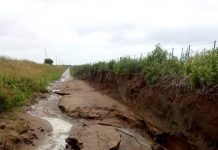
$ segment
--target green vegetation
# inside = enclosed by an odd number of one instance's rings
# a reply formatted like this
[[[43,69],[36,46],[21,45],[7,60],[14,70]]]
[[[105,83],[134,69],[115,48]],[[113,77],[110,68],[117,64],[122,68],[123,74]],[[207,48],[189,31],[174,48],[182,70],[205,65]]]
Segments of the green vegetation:
[[[44,61],[45,65],[46,64],[52,65],[53,64],[53,60],[49,58],[46,58]]]
[[[141,57],[137,59],[128,57],[123,57],[116,61],[112,60],[109,62],[98,62],[98,63],[73,66],[71,70],[72,75],[84,79],[92,79],[92,73],[99,73],[107,71],[112,71],[118,74],[140,73],[144,73],[145,79],[150,85],[156,84],[159,80],[163,80],[169,77],[177,76],[184,77],[188,77],[189,81],[194,87],[209,86],[213,85],[218,84],[218,49],[214,49],[197,53],[192,56],[190,56],[189,50],[179,58],[175,56],[171,53],[169,53],[165,50],[159,45],[157,45],[156,48],[145,57]]]
[[[33,93],[36,92],[42,92],[46,90],[48,83],[54,80],[58,79],[64,70],[64,67],[59,66],[53,66],[45,64],[39,64],[32,62],[24,60],[23,61],[17,60],[13,60],[8,58],[2,57],[0,57],[0,112],[2,111],[9,110],[14,107],[22,105],[26,103],[30,100]]]

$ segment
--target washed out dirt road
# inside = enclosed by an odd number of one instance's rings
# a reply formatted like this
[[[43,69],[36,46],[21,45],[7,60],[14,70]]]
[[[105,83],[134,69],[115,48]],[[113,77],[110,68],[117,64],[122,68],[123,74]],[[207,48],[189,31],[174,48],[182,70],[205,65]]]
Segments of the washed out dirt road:
[[[151,150],[159,146],[144,132],[143,123],[128,107],[116,100],[97,91],[86,82],[72,78],[68,69],[63,75],[60,80],[52,84],[49,88],[51,92],[46,98],[42,99],[36,104],[32,106],[28,112],[31,116],[40,118],[51,125],[45,130],[45,136],[43,141],[32,148],[38,150],[58,150],[62,149],[83,150]]]
[[[59,108],[71,118],[78,122],[71,128],[69,135],[68,142],[72,147],[76,144],[80,149],[85,150],[108,150],[112,149],[116,150],[149,150],[154,148],[155,144],[146,134],[142,135],[143,124],[139,118],[123,104],[119,102],[119,101],[100,93],[93,88],[87,83],[83,81],[75,79],[73,79],[68,82],[63,90],[67,95],[63,96],[59,102]]]

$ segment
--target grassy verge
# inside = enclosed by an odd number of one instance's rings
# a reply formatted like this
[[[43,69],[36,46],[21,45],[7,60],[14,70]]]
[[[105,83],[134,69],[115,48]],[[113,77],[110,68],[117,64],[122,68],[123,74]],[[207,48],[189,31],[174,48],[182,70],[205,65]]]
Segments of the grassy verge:
[[[167,79],[167,78],[175,76],[184,78],[188,78],[192,87],[196,87],[196,88],[200,87],[211,86],[218,84],[218,49],[214,49],[200,52],[191,55],[189,51],[182,53],[180,58],[173,55],[173,52],[169,53],[165,50],[158,44],[155,49],[146,56],[145,57],[135,58],[127,57],[123,57],[118,60],[112,60],[108,62],[100,62],[92,64],[88,64],[73,66],[71,70],[71,74],[82,79],[91,79],[93,73],[102,73],[106,71],[111,71],[117,74],[144,73],[145,81],[152,86],[159,82],[158,81]]]
[[[24,61],[10,59],[4,57],[0,57],[0,112],[2,111],[6,111],[12,109],[13,107],[20,106],[28,102],[34,92],[42,92],[46,90],[48,83],[59,78],[63,72],[64,71],[64,67],[52,66],[44,64],[38,64],[33,62],[22,60]]]

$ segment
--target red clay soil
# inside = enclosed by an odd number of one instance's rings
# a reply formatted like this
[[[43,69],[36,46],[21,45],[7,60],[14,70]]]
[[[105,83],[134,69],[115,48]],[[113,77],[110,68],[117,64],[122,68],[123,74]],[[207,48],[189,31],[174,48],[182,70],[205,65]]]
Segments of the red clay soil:
[[[192,89],[188,84],[185,79],[172,78],[164,81],[152,87],[147,85],[143,74],[128,74],[118,75],[113,72],[95,73],[93,71],[91,80],[89,80],[92,86],[104,93],[122,101],[124,103],[131,106],[131,108],[135,111],[144,119],[145,123],[155,125],[161,132],[156,132],[152,129],[149,129],[150,135],[159,143],[171,150],[189,150],[195,149],[210,150],[214,150],[218,149],[218,97],[217,95],[218,91],[218,86],[209,91],[205,92],[205,90],[199,89]]]

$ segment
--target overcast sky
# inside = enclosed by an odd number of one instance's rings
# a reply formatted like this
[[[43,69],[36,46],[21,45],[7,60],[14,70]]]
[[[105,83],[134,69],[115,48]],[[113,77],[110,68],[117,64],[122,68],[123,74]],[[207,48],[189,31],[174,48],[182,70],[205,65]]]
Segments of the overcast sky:
[[[180,53],[181,49],[187,47],[190,43],[193,49],[211,48],[214,40],[218,40],[218,0],[0,0],[0,55],[10,56],[14,58],[34,60],[41,63],[45,57],[44,49],[47,48],[48,57],[56,60],[57,56],[58,63],[75,64],[94,62],[101,60],[108,60],[122,56],[129,55],[133,56],[141,53],[145,54],[153,49],[155,44],[161,43],[164,48],[169,49],[175,48],[176,53]]]

